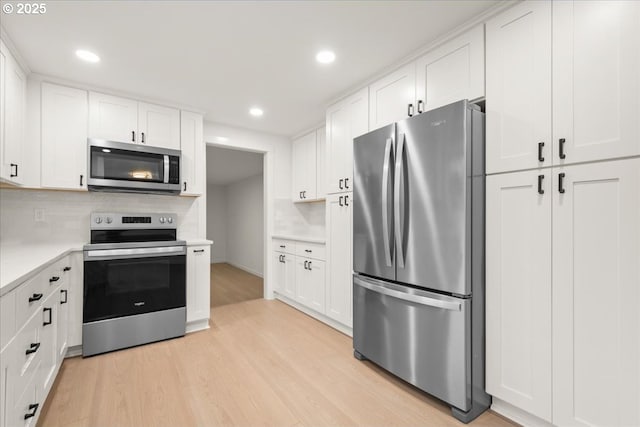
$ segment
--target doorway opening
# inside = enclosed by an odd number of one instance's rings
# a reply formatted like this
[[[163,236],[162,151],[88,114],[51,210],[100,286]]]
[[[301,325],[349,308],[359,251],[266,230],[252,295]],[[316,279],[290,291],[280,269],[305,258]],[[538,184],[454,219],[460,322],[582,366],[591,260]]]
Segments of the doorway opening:
[[[207,192],[206,197],[207,227],[207,239],[214,241],[211,252],[210,307],[215,307],[263,298],[264,292],[264,226],[265,222],[264,197],[264,153],[259,153],[211,145],[207,145],[206,158]]]

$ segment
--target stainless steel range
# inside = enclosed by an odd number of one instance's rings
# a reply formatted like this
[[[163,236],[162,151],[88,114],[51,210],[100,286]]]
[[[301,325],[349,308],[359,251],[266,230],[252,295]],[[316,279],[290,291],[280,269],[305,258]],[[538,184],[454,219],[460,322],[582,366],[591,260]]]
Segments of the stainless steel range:
[[[91,244],[84,246],[83,352],[83,357],[184,335],[186,326],[186,243],[176,239],[177,214],[92,213],[91,218]]]

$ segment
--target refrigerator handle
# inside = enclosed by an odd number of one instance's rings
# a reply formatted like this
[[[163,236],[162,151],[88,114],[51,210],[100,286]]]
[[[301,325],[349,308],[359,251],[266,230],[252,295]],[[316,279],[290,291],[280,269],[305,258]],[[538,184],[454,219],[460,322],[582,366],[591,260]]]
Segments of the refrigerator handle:
[[[388,208],[388,190],[389,178],[391,171],[390,172],[391,151],[393,140],[392,138],[387,138],[385,147],[384,156],[382,180],[382,222],[383,238],[385,258],[385,262],[388,267],[392,267],[392,257],[389,233]]]
[[[395,161],[394,194],[394,227],[395,243],[397,258],[397,266],[400,268],[404,268],[405,263],[403,249],[403,237],[404,231],[401,227],[401,200],[400,187],[404,171],[403,172],[404,167],[403,156],[405,140],[405,133],[398,137],[398,147],[396,152]]]

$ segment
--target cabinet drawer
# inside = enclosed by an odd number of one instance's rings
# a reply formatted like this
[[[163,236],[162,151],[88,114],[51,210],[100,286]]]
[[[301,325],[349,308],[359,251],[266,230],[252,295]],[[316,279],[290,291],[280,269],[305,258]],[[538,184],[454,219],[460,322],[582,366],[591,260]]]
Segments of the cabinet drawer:
[[[296,242],[296,255],[304,257],[317,259],[322,260],[326,260],[325,253],[325,245],[323,244],[304,242]]]
[[[42,359],[42,355],[45,350],[41,345],[40,338],[40,331],[42,324],[42,312],[40,309],[18,333],[9,348],[10,356],[12,362],[8,374],[8,383],[13,395],[20,396],[22,392],[25,388],[30,378]],[[29,355],[26,351],[30,351]]]
[[[20,329],[25,322],[40,308],[42,303],[50,293],[48,278],[49,271],[45,270],[28,280],[17,288],[16,295],[16,305],[15,309],[16,321],[15,329]]]
[[[294,254],[296,253],[296,242],[288,240],[280,239],[273,239],[273,250],[279,252]]]
[[[24,390],[19,393],[12,393],[12,396],[7,395],[7,412],[6,425],[13,427],[27,427],[36,425],[36,421],[42,408],[38,391],[38,375],[31,375]]]

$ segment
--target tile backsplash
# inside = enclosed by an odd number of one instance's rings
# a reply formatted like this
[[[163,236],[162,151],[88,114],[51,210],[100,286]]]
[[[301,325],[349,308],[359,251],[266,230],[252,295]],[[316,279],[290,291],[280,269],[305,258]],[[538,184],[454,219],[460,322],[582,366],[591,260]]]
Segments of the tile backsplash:
[[[89,222],[91,212],[125,212],[138,213],[159,212],[176,213],[178,217],[178,239],[204,238],[204,226],[199,223],[198,207],[201,198],[159,195],[93,192],[51,191],[12,189],[0,189],[0,244],[5,245],[26,242],[32,243],[57,241],[61,242],[80,243],[89,241]],[[42,213],[42,221],[36,221],[36,213]]]
[[[292,203],[291,199],[276,199],[274,213],[274,234],[303,236],[312,237],[325,238],[325,202],[297,203]]]

